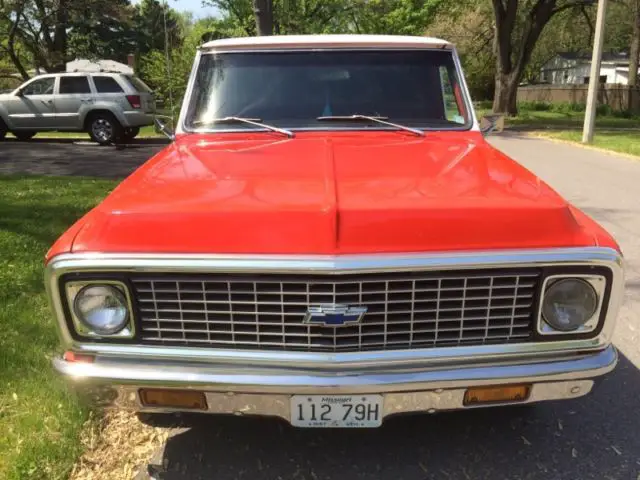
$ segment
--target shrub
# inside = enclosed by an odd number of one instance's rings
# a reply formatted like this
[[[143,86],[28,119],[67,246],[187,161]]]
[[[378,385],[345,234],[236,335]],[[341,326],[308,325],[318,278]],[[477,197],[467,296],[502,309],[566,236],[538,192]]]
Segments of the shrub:
[[[491,100],[482,100],[474,102],[474,105],[477,110],[491,110],[493,106],[493,101]]]
[[[615,111],[611,114],[615,117],[620,118],[630,119],[636,117],[636,116],[632,111],[628,110],[625,110],[621,111]]]
[[[596,108],[596,115],[599,116],[610,116],[613,114],[613,110],[609,105],[603,104],[605,105],[598,105]]]
[[[581,103],[563,102],[559,102],[561,103],[556,103],[552,104],[551,111],[559,113],[567,114],[577,112],[584,112],[586,108],[586,105]]]
[[[552,108],[552,104],[547,102],[537,101],[522,101],[524,102],[519,102],[518,106],[519,110],[524,111],[550,111]]]

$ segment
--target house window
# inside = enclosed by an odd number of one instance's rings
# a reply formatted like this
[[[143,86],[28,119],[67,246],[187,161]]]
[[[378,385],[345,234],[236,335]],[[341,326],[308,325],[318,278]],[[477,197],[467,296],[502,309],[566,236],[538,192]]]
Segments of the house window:
[[[605,75],[601,75],[599,78],[599,83],[602,84],[606,84],[607,82],[607,76]],[[590,76],[585,76],[584,79],[584,84],[589,84],[590,80]]]

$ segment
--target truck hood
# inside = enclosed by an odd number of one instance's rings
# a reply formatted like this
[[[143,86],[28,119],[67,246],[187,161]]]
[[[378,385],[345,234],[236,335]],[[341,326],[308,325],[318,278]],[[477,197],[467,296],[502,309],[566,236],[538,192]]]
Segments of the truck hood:
[[[104,202],[86,216],[73,243],[73,252],[225,253],[334,254],[384,252],[412,252],[554,247],[593,245],[593,238],[583,230],[566,202],[536,176],[487,144],[478,133],[429,133],[421,139],[398,132],[344,133],[300,133],[293,139],[274,138],[272,134],[189,135],[181,137],[124,181]]]

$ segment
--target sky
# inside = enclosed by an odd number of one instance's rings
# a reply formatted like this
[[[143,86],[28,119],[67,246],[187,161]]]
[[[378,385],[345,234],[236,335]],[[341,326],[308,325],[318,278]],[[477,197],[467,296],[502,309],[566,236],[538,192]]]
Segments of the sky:
[[[194,14],[194,18],[200,18],[217,14],[217,10],[213,7],[202,7],[202,0],[167,0],[170,7],[178,11],[183,12],[190,12]],[[139,3],[140,0],[133,0],[132,3]]]

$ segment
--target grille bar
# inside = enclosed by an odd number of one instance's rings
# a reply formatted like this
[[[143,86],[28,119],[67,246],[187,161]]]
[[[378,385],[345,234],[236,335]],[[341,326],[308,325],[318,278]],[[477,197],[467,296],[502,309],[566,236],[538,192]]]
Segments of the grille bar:
[[[400,335],[418,333],[435,333],[437,329],[411,329],[404,331],[394,331],[393,335]],[[191,333],[223,334],[229,333],[227,330],[212,330],[208,329],[189,329]],[[145,332],[178,332],[182,333],[184,330],[180,328],[164,328],[160,329],[154,328],[146,328]],[[460,332],[461,328],[439,328],[437,332]],[[260,336],[282,336],[282,332],[261,332]],[[304,333],[286,333],[287,337],[297,336],[306,338],[309,334]],[[466,332],[475,330],[480,331],[486,331],[485,327],[467,327],[464,331]],[[335,338],[347,338],[352,336],[352,334],[338,334],[338,329],[336,329]],[[528,322],[523,322],[515,325],[510,325],[505,328],[518,327],[524,327],[528,326]],[[365,332],[360,335],[364,336],[381,335],[377,332]],[[318,332],[316,333],[311,333],[311,337],[321,337],[325,334]],[[504,327],[495,327],[502,330]]]
[[[261,350],[331,352],[424,348],[457,345],[476,345],[530,341],[532,333],[532,324],[541,273],[538,268],[436,272],[403,272],[338,275],[248,274],[132,274],[133,294],[139,313],[139,330],[142,343],[156,345],[174,345]],[[335,327],[304,324],[303,320],[308,307],[322,304],[343,304],[351,306],[366,306],[368,310],[359,324]]]

